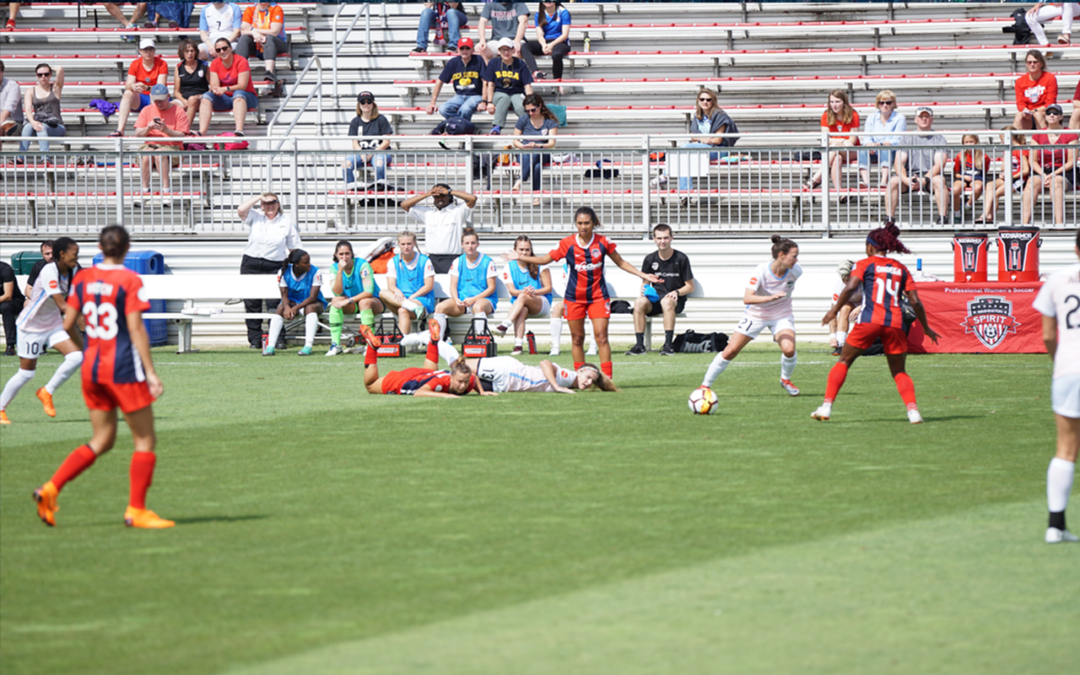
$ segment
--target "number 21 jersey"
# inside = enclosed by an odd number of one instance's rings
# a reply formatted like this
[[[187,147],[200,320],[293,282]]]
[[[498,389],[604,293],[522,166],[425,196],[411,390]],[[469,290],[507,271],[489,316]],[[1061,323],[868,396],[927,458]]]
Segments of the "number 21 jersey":
[[[141,280],[138,275],[122,266],[101,264],[81,271],[75,277],[67,302],[82,313],[85,320],[87,341],[82,368],[83,380],[103,384],[127,384],[146,381],[143,366],[131,339],[127,324],[127,314],[134,311],[144,312],[150,308]]]
[[[859,319],[860,323],[867,323],[896,328],[903,328],[903,316],[900,305],[900,293],[915,290],[915,286],[912,276],[905,266],[897,261],[883,256],[873,256],[858,261],[850,274],[860,280],[864,302],[863,308]]]

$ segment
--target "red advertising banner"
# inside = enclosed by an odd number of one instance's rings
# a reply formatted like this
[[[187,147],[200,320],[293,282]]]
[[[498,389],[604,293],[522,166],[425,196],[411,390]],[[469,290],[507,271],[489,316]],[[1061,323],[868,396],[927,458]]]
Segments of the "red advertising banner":
[[[918,321],[912,325],[909,336],[909,352],[914,353],[1046,353],[1042,338],[1041,315],[1032,306],[1042,283],[957,283],[936,282],[915,284],[920,301],[925,307],[930,325],[940,336],[936,345],[926,337]]]

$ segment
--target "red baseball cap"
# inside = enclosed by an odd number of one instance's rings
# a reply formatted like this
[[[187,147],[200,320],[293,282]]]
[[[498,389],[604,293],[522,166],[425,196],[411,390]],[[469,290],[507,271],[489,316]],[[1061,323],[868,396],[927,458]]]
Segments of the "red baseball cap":
[[[474,43],[472,39],[468,37],[462,37],[457,44],[458,48],[465,47],[474,48]]]

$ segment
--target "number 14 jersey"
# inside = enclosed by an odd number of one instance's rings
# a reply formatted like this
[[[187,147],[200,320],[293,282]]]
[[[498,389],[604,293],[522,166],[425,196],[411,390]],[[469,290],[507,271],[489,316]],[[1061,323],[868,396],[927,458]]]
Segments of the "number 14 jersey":
[[[85,320],[87,343],[85,347],[82,374],[84,381],[102,384],[127,384],[146,381],[140,357],[132,342],[127,323],[127,314],[136,311],[143,312],[151,308],[141,281],[137,274],[121,266],[100,264],[94,267],[80,271],[73,281],[67,303],[81,312]]]
[[[851,275],[861,280],[864,303],[859,319],[860,323],[870,323],[888,327],[903,328],[903,316],[900,304],[900,293],[915,290],[915,286],[912,276],[905,266],[897,261],[883,256],[874,256],[857,261]]]

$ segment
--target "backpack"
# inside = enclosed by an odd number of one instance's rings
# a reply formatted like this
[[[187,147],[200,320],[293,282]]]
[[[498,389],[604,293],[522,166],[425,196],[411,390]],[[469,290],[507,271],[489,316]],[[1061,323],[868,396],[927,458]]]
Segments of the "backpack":
[[[1012,12],[1011,15],[1014,21],[1014,25],[1010,26],[1006,26],[1002,28],[1002,33],[1014,33],[1014,38],[1013,44],[1020,45],[1034,43],[1034,36],[1027,23],[1026,16],[1026,10],[1021,8]]]
[[[213,144],[216,150],[234,151],[241,150],[245,150],[249,148],[249,144],[245,139],[237,142],[230,142]],[[234,137],[237,135],[233,132],[227,132],[220,135],[224,137]]]
[[[675,352],[682,353],[719,353],[727,346],[729,338],[727,334],[714,332],[705,334],[698,333],[693,330],[689,330],[684,333],[675,337],[672,346]]]

